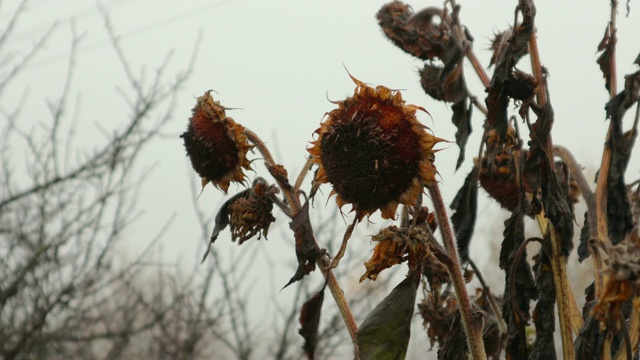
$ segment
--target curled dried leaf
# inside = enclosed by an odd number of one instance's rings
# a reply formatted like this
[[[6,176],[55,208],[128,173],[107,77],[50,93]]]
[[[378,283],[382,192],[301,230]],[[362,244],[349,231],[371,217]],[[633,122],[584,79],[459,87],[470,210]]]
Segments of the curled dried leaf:
[[[304,276],[315,270],[316,266],[316,259],[320,256],[321,251],[315,239],[313,229],[309,217],[309,204],[307,201],[293,217],[289,227],[294,231],[295,243],[295,248],[298,265],[296,272],[285,286],[286,287],[297,281],[301,280]]]
[[[318,331],[323,303],[325,286],[322,289],[306,302],[304,303],[300,312],[299,321],[300,325],[299,334],[305,339],[303,349],[309,360],[313,360],[315,357],[315,351],[318,339]]]

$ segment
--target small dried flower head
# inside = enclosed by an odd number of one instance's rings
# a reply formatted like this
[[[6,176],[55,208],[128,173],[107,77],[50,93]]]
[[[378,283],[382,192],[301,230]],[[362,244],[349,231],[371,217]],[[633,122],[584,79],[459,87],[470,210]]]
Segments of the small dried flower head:
[[[225,108],[212,98],[211,91],[207,91],[203,96],[197,98],[197,105],[192,109],[193,114],[189,121],[187,131],[180,136],[184,139],[184,144],[194,170],[201,176],[203,188],[209,182],[226,193],[231,181],[243,182],[245,178],[243,168],[249,170],[251,165],[245,154],[252,148],[244,134],[244,127],[236,122],[231,118],[226,116]]]
[[[273,185],[269,185],[260,178],[255,180],[252,188],[247,191],[240,197],[234,201],[229,206],[230,219],[229,221],[232,237],[232,241],[238,240],[238,243],[241,244],[257,234],[259,240],[263,234],[266,240],[271,223],[275,222],[275,218],[272,214],[273,206],[273,196],[278,192],[278,188]]]
[[[331,195],[337,194],[336,201],[341,208],[346,203],[351,203],[358,219],[371,214],[380,208],[383,218],[394,218],[398,204],[415,205],[425,183],[431,183],[435,181],[436,170],[433,164],[434,156],[433,145],[442,140],[431,135],[415,116],[417,110],[427,111],[417,105],[406,105],[399,92],[382,86],[371,87],[351,76],[356,85],[354,95],[336,103],[339,107],[328,113],[327,118],[316,131],[318,138],[308,150],[312,156],[311,161],[319,165],[315,180],[317,184],[330,183],[334,186]]]
[[[499,141],[499,136],[496,130],[489,131],[487,137],[487,147],[480,164],[479,182],[483,189],[504,208],[510,211],[514,211],[518,207],[519,201],[519,188],[516,179],[514,152],[517,142],[514,129],[510,127],[507,133],[507,140],[506,144]]]
[[[426,235],[418,228],[399,228],[395,226],[390,226],[381,230],[377,235],[373,236],[373,241],[377,242],[374,252],[370,260],[364,263],[366,270],[365,274],[360,278],[360,283],[366,279],[376,280],[377,276],[382,270],[403,262],[408,261],[410,269],[414,270],[421,266],[422,262],[430,253],[425,239]]]

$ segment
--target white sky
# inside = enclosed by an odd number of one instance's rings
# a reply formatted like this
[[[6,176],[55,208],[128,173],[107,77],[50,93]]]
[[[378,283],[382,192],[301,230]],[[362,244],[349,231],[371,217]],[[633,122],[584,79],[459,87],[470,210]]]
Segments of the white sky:
[[[191,170],[179,134],[183,132],[196,98],[212,88],[223,105],[243,109],[228,111],[228,115],[260,135],[293,177],[305,161],[305,149],[324,115],[334,107],[327,99],[339,100],[352,93],[354,86],[343,68],[343,64],[360,80],[402,90],[407,102],[423,106],[433,115],[420,118],[438,137],[455,140],[448,105],[431,100],[420,88],[417,72],[422,63],[401,51],[383,37],[374,16],[384,1],[222,1],[115,0],[102,2],[108,10],[116,32],[122,34],[121,43],[136,72],[145,67],[150,76],[169,51],[174,50],[168,75],[187,65],[199,30],[203,35],[193,75],[184,87],[172,121],[165,129],[166,137],[153,143],[139,160],[140,172],[155,165],[138,203],[145,215],[128,231],[133,253],[142,249],[165,221],[175,214],[175,221],[162,237],[164,256],[189,268],[201,258],[204,247],[198,243],[200,233],[190,201],[189,182]],[[33,0],[8,45],[13,52],[28,48],[56,18],[60,22],[50,41],[3,97],[0,107],[12,110],[27,90],[28,96],[21,120],[24,130],[48,117],[44,98],[55,99],[62,87],[71,35],[71,21],[82,38],[71,100],[79,99],[79,144],[89,146],[103,140],[96,124],[108,129],[123,121],[129,113],[124,100],[115,90],[127,82],[110,44],[95,2],[76,0]],[[604,119],[604,104],[607,98],[595,53],[609,17],[609,0],[581,2],[538,1],[538,40],[543,64],[549,69],[551,99],[556,115],[553,140],[571,149],[583,166],[592,167],[599,163],[607,124]],[[513,22],[515,2],[495,1],[462,1],[461,19],[476,39],[474,47],[483,64],[488,65],[490,37]],[[453,143],[437,154],[436,165],[440,172],[445,200],[449,204],[463,180],[477,149],[483,118],[477,110],[472,121],[474,132],[467,148],[467,159],[459,173],[453,173],[458,147]],[[618,80],[621,85],[623,75],[636,70],[631,64],[639,53],[640,15],[634,3],[627,19],[624,1],[618,19]],[[284,284],[292,273],[291,266],[295,258],[283,231],[274,231],[268,243],[249,242],[242,246],[263,246],[278,270],[277,284]],[[212,215],[226,198],[209,186],[198,201]],[[481,262],[496,261],[485,250],[490,240],[476,236],[472,246]],[[483,99],[484,93],[470,65],[465,68],[471,91]],[[489,233],[500,224],[485,215],[478,224],[478,234]],[[222,253],[238,251],[225,231],[216,244]],[[636,149],[626,178],[638,179],[640,166]],[[8,1],[0,9],[0,27],[4,27],[15,1]],[[496,210],[496,206],[485,200],[479,208],[482,215]],[[416,10],[441,2],[409,1]],[[253,283],[264,283],[266,276],[257,271]],[[363,233],[374,234],[378,228],[362,228]],[[258,173],[265,174],[262,165],[257,162]],[[284,215],[275,214],[286,227]],[[526,58],[519,67],[529,69]],[[240,189],[232,184],[230,194]],[[629,111],[627,125],[634,115]],[[285,290],[279,296],[289,296]]]

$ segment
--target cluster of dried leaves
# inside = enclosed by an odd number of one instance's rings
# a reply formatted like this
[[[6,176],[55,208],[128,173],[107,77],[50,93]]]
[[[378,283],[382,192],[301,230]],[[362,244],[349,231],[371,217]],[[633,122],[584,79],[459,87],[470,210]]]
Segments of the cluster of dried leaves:
[[[637,183],[626,185],[624,175],[636,137],[640,107],[630,131],[623,132],[622,121],[627,110],[638,103],[640,95],[640,71],[626,76],[623,90],[615,94],[615,30],[612,20],[598,49],[603,52],[598,59],[612,98],[605,104],[610,126],[594,194],[569,151],[553,144],[550,134],[555,118],[544,69],[538,56],[535,23],[536,9],[532,0],[519,0],[514,25],[494,37],[489,65],[494,71],[488,76],[472,51],[473,38],[460,21],[461,7],[450,1],[444,8],[430,7],[414,13],[411,7],[397,0],[383,6],[376,15],[384,34],[399,48],[425,62],[419,80],[427,95],[450,104],[459,152],[457,169],[464,163],[474,107],[484,114],[482,144],[464,183],[451,205],[457,247],[435,182],[434,145],[441,140],[426,132],[415,116],[419,106],[405,104],[399,92],[382,86],[373,88],[351,76],[357,87],[353,96],[338,102],[317,131],[308,162],[292,186],[285,168],[274,161],[265,144],[254,133],[225,116],[225,108],[206,94],[199,99],[183,139],[195,169],[203,178],[226,191],[230,181],[245,183],[244,169],[251,169],[245,154],[254,148],[261,152],[275,184],[258,177],[249,188],[230,198],[218,211],[211,243],[228,224],[239,244],[256,235],[267,235],[275,203],[291,220],[299,268],[285,287],[301,279],[319,267],[325,277],[325,286],[301,307],[300,333],[305,339],[304,351],[310,359],[314,357],[325,289],[329,286],[352,337],[356,359],[394,359],[405,358],[418,287],[424,277],[424,297],[418,307],[432,345],[438,344],[438,359],[494,358],[521,359],[556,359],[556,308],[564,359],[633,358],[640,338],[640,246],[638,239],[640,188]],[[394,219],[401,204],[399,223],[380,230],[372,239],[376,246],[360,280],[375,280],[383,270],[407,262],[409,275],[357,326],[331,269],[337,265],[358,222],[380,209],[384,218]],[[503,296],[493,296],[468,253],[476,222],[479,187],[512,214],[505,222],[499,265],[506,275]],[[356,217],[347,228],[340,251],[332,258],[316,241],[309,217],[308,201],[301,188],[305,174],[317,166],[311,190],[311,198],[321,183],[330,183],[339,206],[351,204]],[[595,282],[587,291],[587,302],[581,314],[567,279],[567,258],[573,250],[575,204],[581,194],[588,207],[578,249],[581,261],[590,256],[594,257]],[[486,97],[483,105],[468,89],[463,64],[467,58],[485,86]],[[541,237],[525,239],[525,217],[536,218]],[[527,245],[534,240],[542,245],[532,264],[527,261]],[[484,286],[469,297],[465,286],[475,274]],[[421,205],[424,188],[428,189],[434,204],[434,213]],[[515,68],[525,56],[531,61],[532,74]],[[444,246],[437,241],[434,232],[441,234]]]

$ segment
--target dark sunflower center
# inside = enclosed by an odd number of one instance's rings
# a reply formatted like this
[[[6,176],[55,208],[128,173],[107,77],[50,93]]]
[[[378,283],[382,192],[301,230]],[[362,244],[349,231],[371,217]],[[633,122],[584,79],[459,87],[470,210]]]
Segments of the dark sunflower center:
[[[190,124],[187,131],[182,135],[186,149],[194,169],[199,175],[213,181],[219,181],[230,172],[239,164],[238,149],[237,144],[229,137],[224,122],[214,122],[207,119],[195,119]]]
[[[328,178],[342,199],[355,205],[359,211],[372,211],[398,199],[410,186],[414,178],[418,176],[420,159],[418,135],[411,129],[411,124],[401,119],[401,113],[396,121],[381,120],[380,112],[373,111],[345,122],[337,121],[332,127],[330,132],[324,134],[321,140],[321,160]]]

